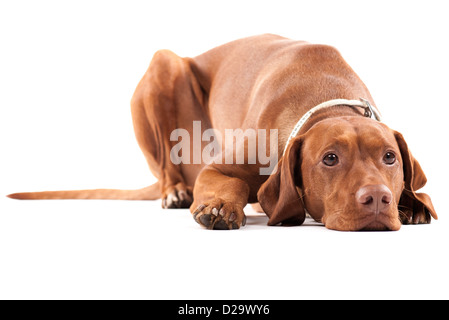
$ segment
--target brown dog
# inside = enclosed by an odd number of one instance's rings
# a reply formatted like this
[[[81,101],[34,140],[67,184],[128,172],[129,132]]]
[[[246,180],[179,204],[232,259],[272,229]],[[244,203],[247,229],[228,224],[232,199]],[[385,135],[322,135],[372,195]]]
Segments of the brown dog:
[[[93,190],[42,192],[11,194],[12,199],[58,199],[67,198],[90,199],[162,199],[163,208],[190,208],[195,220],[205,227],[213,229],[235,229],[245,224],[244,206],[248,203],[259,203],[269,217],[268,225],[297,225],[303,222],[307,213],[330,229],[341,230],[398,230],[402,223],[428,223],[437,216],[428,195],[415,192],[426,184],[426,178],[418,162],[413,158],[402,135],[370,117],[377,109],[371,106],[373,99],[363,83],[333,47],[290,40],[274,35],[264,35],[239,40],[223,45],[194,58],[181,58],[167,50],[157,52],[143,78],[138,85],[131,102],[134,127],[138,142],[158,183],[149,187],[132,191],[103,189]],[[267,162],[262,160],[267,153],[279,160],[271,175],[261,174],[261,170]],[[230,144],[212,140],[227,136],[234,129]],[[218,135],[206,135],[212,127]],[[254,143],[262,152],[255,155]],[[204,162],[204,156],[209,156],[209,165]],[[258,137],[251,137],[250,132],[255,132]],[[233,144],[240,137],[240,143]]]

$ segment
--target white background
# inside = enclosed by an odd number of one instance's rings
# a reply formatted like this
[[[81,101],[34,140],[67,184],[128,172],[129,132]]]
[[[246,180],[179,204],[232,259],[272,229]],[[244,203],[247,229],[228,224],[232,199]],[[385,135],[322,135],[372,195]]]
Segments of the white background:
[[[0,196],[0,298],[82,299],[135,298],[227,299],[368,298],[380,299],[449,298],[447,171],[448,84],[449,64],[447,4],[443,1],[222,1],[0,1]],[[139,188],[155,182],[135,141],[128,102],[156,49],[169,49],[181,56],[195,56],[213,47],[238,38],[268,32],[300,40],[335,45],[368,86],[388,125],[403,133],[412,151],[423,167],[429,181],[424,191],[431,195],[440,219],[429,225],[405,226],[398,232],[341,233],[311,224],[295,228],[266,227],[266,218],[249,214],[248,225],[239,231],[226,232],[202,230],[193,220],[187,210],[160,210],[160,201],[20,201],[4,198],[10,192],[104,187],[117,188]]]

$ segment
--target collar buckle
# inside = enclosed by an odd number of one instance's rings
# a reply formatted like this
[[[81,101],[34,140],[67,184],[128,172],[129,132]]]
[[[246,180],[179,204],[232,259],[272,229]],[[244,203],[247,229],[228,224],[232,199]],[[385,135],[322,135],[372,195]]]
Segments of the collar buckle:
[[[381,118],[379,113],[375,111],[373,107],[368,100],[367,100],[363,98],[359,98],[359,100],[366,106],[362,106],[362,109],[363,107],[365,111],[364,116],[372,119],[374,114],[374,119],[378,120],[376,121],[381,121]]]

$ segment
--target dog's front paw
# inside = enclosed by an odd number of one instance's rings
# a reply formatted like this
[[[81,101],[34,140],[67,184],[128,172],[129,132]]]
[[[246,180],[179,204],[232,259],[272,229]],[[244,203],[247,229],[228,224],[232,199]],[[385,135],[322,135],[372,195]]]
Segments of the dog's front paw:
[[[179,183],[177,184],[166,188],[162,198],[162,208],[166,209],[169,208],[189,208],[193,201],[192,188],[187,186],[183,183]]]
[[[215,199],[207,204],[200,204],[193,213],[193,216],[196,222],[209,229],[222,230],[238,229],[246,224],[246,217],[242,207],[231,202],[228,202],[221,199]]]

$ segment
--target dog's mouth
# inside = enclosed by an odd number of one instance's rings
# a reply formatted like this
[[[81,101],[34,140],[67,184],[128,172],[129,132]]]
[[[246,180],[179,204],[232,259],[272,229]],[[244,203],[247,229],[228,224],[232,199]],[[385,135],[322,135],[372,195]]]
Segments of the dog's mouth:
[[[373,221],[366,226],[359,230],[360,231],[390,231],[392,230],[383,224],[377,221]]]
[[[398,231],[401,227],[401,223],[396,214],[393,212],[384,213],[368,214],[361,215],[360,213],[344,214],[337,214],[323,217],[323,222],[328,229],[340,231]]]
[[[357,229],[359,231],[395,231],[400,230],[401,224],[398,218],[391,214],[383,213],[382,212],[377,214],[372,214],[364,217],[359,220],[359,225]]]

